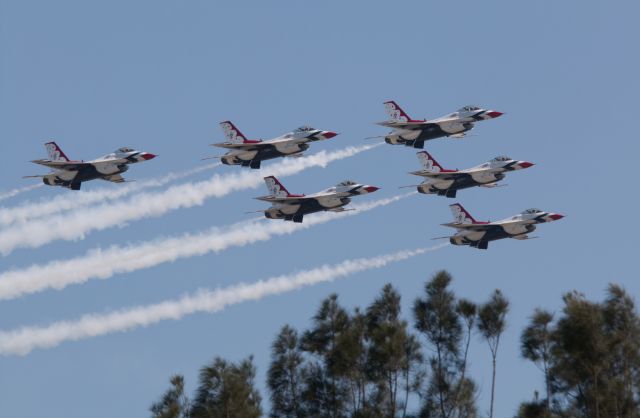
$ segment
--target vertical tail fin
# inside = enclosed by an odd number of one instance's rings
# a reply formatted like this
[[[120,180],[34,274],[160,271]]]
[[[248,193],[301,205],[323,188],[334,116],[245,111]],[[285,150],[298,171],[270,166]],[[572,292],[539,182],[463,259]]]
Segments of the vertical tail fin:
[[[231,143],[243,143],[248,142],[246,137],[237,129],[231,121],[225,121],[220,123],[220,127],[221,127],[224,133],[226,140]]]
[[[47,151],[49,159],[49,160],[54,161],[70,161],[64,153],[56,143],[52,141],[52,142],[45,143],[45,147]]]
[[[277,197],[287,197],[292,195],[288,191],[279,181],[275,176],[269,176],[264,178],[265,183],[270,195]]]
[[[442,172],[447,171],[426,151],[421,151],[416,154],[418,159],[425,171],[432,172]]]
[[[408,122],[412,120],[400,107],[395,101],[388,101],[384,103],[385,110],[388,114],[391,121],[402,122]]]
[[[461,204],[456,203],[449,206],[451,211],[454,218],[454,223],[468,224],[477,223],[475,219],[469,214]]]

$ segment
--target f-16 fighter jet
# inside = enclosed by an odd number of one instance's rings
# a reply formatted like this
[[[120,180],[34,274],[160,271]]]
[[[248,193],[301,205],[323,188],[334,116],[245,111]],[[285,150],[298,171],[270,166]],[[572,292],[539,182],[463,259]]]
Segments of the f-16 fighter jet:
[[[547,212],[537,209],[528,209],[516,215],[506,219],[495,222],[478,222],[459,204],[449,205],[455,221],[441,225],[456,228],[458,231],[455,235],[442,238],[449,238],[451,244],[456,245],[466,245],[480,249],[487,249],[490,241],[506,238],[511,238],[521,240],[532,239],[526,234],[535,230],[537,224],[559,220],[565,216],[555,213]]]
[[[343,208],[352,201],[350,197],[374,192],[378,190],[378,187],[360,184],[348,180],[339,183],[335,186],[314,194],[309,195],[297,194],[290,194],[284,186],[273,176],[263,178],[270,193],[268,196],[257,197],[256,199],[272,203],[271,207],[263,211],[266,218],[273,219],[280,219],[301,223],[304,215],[316,212],[325,211],[341,212],[347,210]]]
[[[262,161],[287,156],[298,156],[310,147],[309,142],[334,138],[338,134],[330,131],[324,131],[309,127],[303,126],[281,136],[270,140],[248,140],[229,120],[220,124],[227,141],[223,143],[216,143],[211,145],[232,150],[220,157],[222,164],[248,166],[254,169],[259,169]]]
[[[507,172],[517,170],[528,168],[535,164],[525,161],[515,160],[505,156],[499,156],[478,166],[472,168],[461,170],[456,170],[444,169],[427,151],[422,151],[417,153],[418,158],[423,168],[422,170],[409,173],[426,178],[424,182],[417,186],[418,192],[425,194],[436,194],[450,198],[455,198],[458,190],[477,186],[484,187],[496,187],[498,181],[504,179]]]
[[[49,167],[54,170],[49,174],[30,176],[24,178],[42,178],[44,184],[52,186],[60,186],[69,188],[73,190],[80,190],[82,182],[97,179],[101,179],[116,183],[126,182],[121,174],[129,169],[128,165],[153,159],[156,155],[146,152],[137,151],[127,147],[120,148],[114,152],[90,161],[77,161],[69,160],[65,154],[55,142],[49,142],[45,144],[49,158],[45,159],[34,160],[31,162]]]
[[[454,112],[438,118],[427,121],[426,119],[420,120],[412,119],[393,101],[384,102],[385,109],[390,117],[390,121],[379,122],[378,125],[389,127],[394,130],[384,137],[387,144],[402,144],[416,148],[424,148],[424,141],[442,137],[461,138],[465,136],[465,132],[471,130],[476,122],[496,118],[504,114],[497,111],[483,109],[475,106],[466,106]]]

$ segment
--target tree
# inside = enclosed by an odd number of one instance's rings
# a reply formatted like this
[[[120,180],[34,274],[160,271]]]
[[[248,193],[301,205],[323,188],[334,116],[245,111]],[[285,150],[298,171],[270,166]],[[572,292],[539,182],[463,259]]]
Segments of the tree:
[[[468,390],[469,384],[466,379],[466,369],[471,338],[477,318],[477,305],[474,303],[466,299],[460,299],[457,304],[456,311],[464,324],[464,347],[460,369],[460,377],[454,395],[455,404],[457,402],[464,390]],[[473,397],[473,392],[469,395]]]
[[[585,417],[604,418],[612,415],[603,414],[603,400],[607,396],[604,384],[604,373],[610,366],[610,360],[604,327],[604,319],[600,306],[596,303],[589,301],[581,294],[574,292],[564,295],[564,303],[563,316],[559,318],[554,334],[554,365],[552,371],[557,389],[564,394],[575,399],[573,404]]]
[[[189,402],[184,390],[184,377],[181,375],[175,375],[170,378],[171,386],[163,395],[159,401],[153,404],[150,408],[153,418],[187,418],[189,413]]]
[[[519,407],[518,412],[515,418],[546,418],[550,416],[550,411],[548,406],[541,402],[537,399],[537,392],[534,391],[536,399],[530,402],[526,402],[522,403]]]
[[[271,392],[271,417],[305,417],[302,399],[302,379],[303,355],[299,348],[298,334],[295,330],[286,324],[280,331],[272,345],[271,361],[267,378],[267,384]]]
[[[343,350],[344,346],[342,337],[348,332],[350,325],[350,317],[346,310],[337,303],[337,294],[332,294],[322,302],[320,307],[313,319],[313,327],[303,334],[301,345],[303,350],[317,356],[320,362],[310,365],[306,375],[305,400],[309,402],[311,407],[311,414],[334,418],[344,416],[345,403],[349,397],[347,386],[342,378],[346,372],[341,368],[344,364],[344,356],[348,354]]]
[[[552,352],[552,331],[551,326],[553,319],[553,314],[544,310],[536,309],[528,325],[521,334],[521,355],[525,358],[535,363],[543,371],[545,384],[546,398],[545,402],[546,408],[546,416],[550,415],[551,407],[551,385],[550,364]],[[537,405],[534,409],[538,411]]]
[[[408,326],[407,322],[400,319],[400,297],[391,284],[386,284],[379,296],[366,310],[367,334],[369,342],[368,367],[370,379],[378,384],[378,392],[377,399],[383,400],[382,415],[389,417],[395,417],[400,408],[403,412],[403,417],[406,413],[406,406],[410,392],[420,384],[414,380],[422,375],[416,373],[417,366],[423,362],[419,343],[415,337],[409,334],[407,330]],[[404,393],[403,401],[399,401],[398,396],[401,389]]]
[[[262,415],[260,404],[261,398],[257,390],[254,386],[255,370],[251,356],[237,364],[232,363],[218,357],[209,365],[204,367],[200,370],[199,385],[196,392],[196,396],[191,409],[191,418],[256,418]]]
[[[612,392],[616,394],[613,413],[621,417],[640,417],[640,407],[639,403],[640,391],[640,318],[635,309],[635,303],[621,286],[610,284],[607,291],[607,297],[602,306],[608,345],[608,352],[611,357],[610,379],[612,383]]]
[[[493,412],[495,391],[496,369],[496,361],[500,338],[506,327],[506,323],[505,319],[509,308],[509,302],[502,294],[500,290],[496,289],[488,302],[481,306],[478,313],[478,329],[488,344],[492,355],[492,380],[491,391],[490,410],[489,417],[493,418]]]
[[[566,399],[566,403],[586,417],[600,418],[611,417],[640,417],[637,397],[640,390],[640,330],[639,319],[632,300],[620,286],[609,285],[607,298],[604,303],[589,302],[583,295],[576,292],[565,294],[563,316],[558,320],[554,335],[554,362],[552,371],[557,389]]]
[[[368,367],[368,339],[366,327],[366,319],[360,309],[356,308],[348,323],[348,327],[340,334],[337,341],[336,350],[339,354],[335,358],[335,368],[340,371],[336,374],[341,380],[348,392],[346,400],[352,417],[365,416],[371,413],[373,407],[370,397],[370,382],[367,375]]]
[[[425,298],[417,298],[413,307],[415,323],[415,328],[423,334],[435,354],[430,358],[431,376],[421,410],[421,416],[442,418],[457,417],[470,417],[475,416],[474,398],[475,384],[462,374],[464,361],[460,354],[463,332],[461,315],[457,309],[456,296],[448,288],[452,280],[451,276],[445,271],[439,271],[425,286]]]
[[[554,324],[548,312],[536,311],[529,326],[522,332],[521,349],[524,357],[539,364],[546,374],[547,390],[547,401],[543,404],[537,401],[522,404],[519,417],[534,417],[543,410],[546,416],[597,418],[640,418],[639,398],[640,394],[640,318],[637,313],[633,299],[619,286],[609,285],[605,302],[600,303],[587,300],[583,294],[574,291],[564,295],[562,313]]]

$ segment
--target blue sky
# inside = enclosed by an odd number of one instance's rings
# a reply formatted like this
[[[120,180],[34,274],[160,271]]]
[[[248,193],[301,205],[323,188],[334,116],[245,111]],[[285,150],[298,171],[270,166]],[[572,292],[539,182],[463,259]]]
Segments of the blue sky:
[[[198,166],[200,157],[213,153],[207,145],[223,138],[217,123],[230,118],[249,137],[271,138],[304,123],[341,133],[334,140],[314,144],[312,152],[363,144],[362,138],[387,132],[372,123],[386,118],[381,102],[394,98],[412,117],[436,117],[471,103],[507,113],[499,119],[479,124],[469,139],[431,141],[426,147],[444,167],[465,168],[502,154],[536,163],[533,168],[508,176],[508,187],[462,191],[457,199],[478,219],[500,219],[533,206],[567,215],[562,221],[539,227],[537,241],[493,243],[488,251],[452,247],[335,282],[233,306],[217,314],[198,314],[148,327],[34,351],[25,357],[0,356],[0,403],[6,417],[62,416],[83,417],[141,416],[166,387],[171,373],[184,373],[190,389],[195,386],[198,368],[216,355],[235,360],[254,354],[262,386],[272,338],[284,323],[305,328],[322,298],[336,291],[346,307],[366,306],[388,281],[401,290],[406,316],[427,279],[440,268],[453,273],[456,293],[480,302],[499,287],[513,303],[499,357],[496,416],[509,416],[542,385],[539,371],[519,357],[518,335],[535,307],[560,310],[562,293],[577,288],[591,298],[601,299],[608,282],[622,283],[633,296],[640,291],[636,276],[637,228],[633,221],[638,202],[635,165],[639,150],[635,124],[639,87],[637,2],[538,1],[452,2],[259,2],[163,1],[61,2],[0,1],[0,148],[3,158],[0,192],[35,183],[20,176],[45,172],[27,161],[45,156],[42,143],[54,138],[70,158],[90,159],[126,145],[158,154],[158,159],[132,167],[126,177],[140,180]],[[376,210],[247,247],[187,259],[98,281],[0,302],[0,329],[6,330],[173,298],[198,289],[260,279],[343,260],[432,245],[430,238],[451,232],[438,224],[449,221],[449,199],[420,195]],[[37,249],[20,249],[0,260],[0,271],[81,255],[89,249],[202,230],[247,219],[244,211],[262,208],[253,198],[264,190],[249,190],[206,201],[203,205],[91,234],[76,242],[57,241]],[[417,181],[406,173],[419,167],[412,148],[384,146],[322,168],[314,168],[283,180],[289,191],[311,193],[348,178],[383,187],[364,201],[399,194],[397,187]],[[490,350],[476,338],[471,358],[473,374],[480,384],[480,410],[488,410]],[[0,202],[4,207],[65,194],[73,200],[74,192],[43,187]],[[82,186],[87,190],[120,187],[95,181]],[[239,167],[220,167],[218,173],[234,173]],[[206,179],[211,173],[203,173],[190,179]]]

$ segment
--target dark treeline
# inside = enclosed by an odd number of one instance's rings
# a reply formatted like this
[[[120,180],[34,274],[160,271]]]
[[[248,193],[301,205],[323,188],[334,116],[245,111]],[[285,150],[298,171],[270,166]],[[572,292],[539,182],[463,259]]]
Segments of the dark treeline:
[[[261,396],[255,386],[255,368],[251,357],[236,363],[217,358],[200,370],[198,386],[191,398],[185,393],[183,376],[171,376],[170,387],[150,409],[154,418],[186,418],[317,417],[339,418],[392,417],[456,418],[494,417],[494,403],[501,401],[495,392],[496,370],[501,337],[506,327],[509,303],[500,290],[495,290],[485,302],[479,303],[457,297],[450,287],[452,277],[442,270],[425,284],[424,291],[413,303],[411,326],[402,316],[400,295],[389,283],[365,310],[357,308],[352,313],[341,306],[335,293],[322,301],[308,329],[300,332],[288,325],[283,326],[272,342],[267,382],[270,410],[262,410]],[[521,404],[515,418],[640,418],[640,319],[632,298],[619,286],[609,285],[604,302],[593,302],[576,292],[565,294],[563,310],[555,317],[551,312],[536,310],[521,335],[521,355],[540,368],[544,390],[542,394],[534,390],[532,399]],[[477,405],[477,384],[468,371],[468,355],[476,334],[485,345],[493,368],[490,397],[486,405]]]

